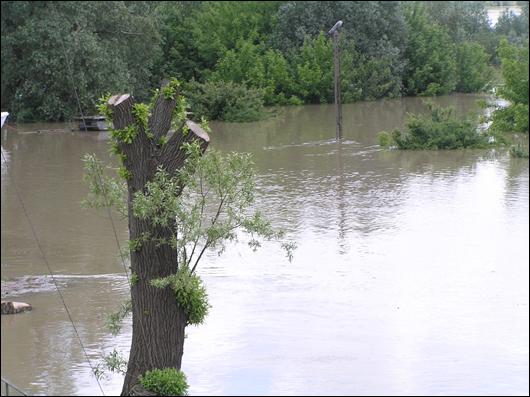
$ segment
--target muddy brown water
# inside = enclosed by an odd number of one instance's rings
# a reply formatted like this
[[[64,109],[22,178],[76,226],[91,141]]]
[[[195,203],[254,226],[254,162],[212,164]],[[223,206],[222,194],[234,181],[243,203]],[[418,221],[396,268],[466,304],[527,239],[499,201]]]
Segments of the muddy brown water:
[[[230,246],[222,256],[210,253],[199,268],[210,294],[211,312],[204,325],[189,328],[183,363],[192,395],[295,394],[309,395],[396,394],[528,394],[529,348],[529,171],[528,160],[511,159],[505,149],[403,152],[382,150],[377,146],[377,132],[403,126],[407,112],[427,111],[419,97],[344,105],[344,141],[338,145],[334,139],[334,110],[332,105],[293,107],[280,110],[275,118],[255,123],[212,123],[212,145],[223,151],[235,150],[253,153],[258,177],[258,206],[299,245],[291,264],[276,244],[265,244],[256,254],[244,244]],[[81,209],[79,204],[88,191],[82,180],[82,155],[91,152],[108,159],[107,133],[70,131],[71,124],[28,124],[2,130],[2,151],[47,259],[55,275],[91,361],[116,347],[126,355],[131,339],[129,326],[116,338],[105,329],[105,317],[127,297],[127,283],[107,212]],[[64,395],[96,395],[100,393],[39,252],[3,159],[1,185],[1,249],[2,279],[11,280],[8,289],[14,299],[31,303],[34,311],[16,316],[1,316],[1,375],[31,394]],[[474,95],[456,95],[435,99],[438,103],[454,105],[459,113],[478,111]],[[101,381],[106,395],[117,395],[121,390],[122,376],[113,375]],[[121,244],[127,239],[126,222],[116,219]]]

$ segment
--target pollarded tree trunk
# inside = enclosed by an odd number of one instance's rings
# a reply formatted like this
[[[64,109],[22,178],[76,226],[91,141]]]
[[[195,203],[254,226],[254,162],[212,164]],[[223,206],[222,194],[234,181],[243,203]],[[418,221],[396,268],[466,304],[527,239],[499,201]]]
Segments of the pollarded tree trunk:
[[[149,281],[176,273],[178,262],[177,252],[168,245],[157,246],[153,241],[145,241],[137,251],[131,251],[131,270],[137,277],[137,281],[131,286],[133,326],[132,345],[122,395],[132,395],[143,389],[136,387],[139,376],[152,369],[173,367],[180,370],[183,352],[184,334],[187,319],[185,313],[178,305],[174,294],[170,288],[154,288]],[[144,191],[146,183],[153,178],[160,165],[171,175],[181,168],[186,158],[185,151],[181,150],[183,143],[197,141],[204,152],[210,141],[207,133],[196,124],[190,121],[186,121],[189,131],[183,134],[182,127],[174,132],[169,132],[178,94],[176,92],[168,100],[161,92],[157,98],[146,128],[144,123],[136,119],[133,111],[134,101],[131,95],[119,95],[111,97],[108,102],[108,107],[112,111],[114,130],[123,130],[132,126],[136,131],[131,143],[118,142],[118,147],[124,156],[124,165],[130,174],[128,180],[128,214],[130,239],[135,240],[147,233],[156,238],[170,238],[172,228],[155,227],[147,220],[141,220],[134,216],[132,210],[132,202],[135,192]]]

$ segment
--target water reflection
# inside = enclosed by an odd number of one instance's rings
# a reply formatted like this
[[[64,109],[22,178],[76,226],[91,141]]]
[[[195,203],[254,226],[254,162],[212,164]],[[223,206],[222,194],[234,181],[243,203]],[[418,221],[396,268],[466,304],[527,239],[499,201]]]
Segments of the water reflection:
[[[347,230],[346,217],[345,188],[344,166],[343,165],[342,142],[340,141],[336,143],[337,148],[336,152],[338,180],[336,190],[337,190],[336,199],[338,210],[338,231],[337,236],[339,244],[339,254],[343,255],[347,253],[346,236]]]
[[[528,394],[528,160],[509,159],[506,151],[398,152],[378,149],[377,132],[403,127],[407,113],[427,110],[418,97],[344,105],[344,141],[335,143],[333,106],[308,106],[280,109],[276,118],[248,124],[212,123],[213,145],[223,151],[237,150],[253,153],[258,175],[257,204],[299,247],[291,264],[276,245],[267,243],[257,254],[244,245],[230,245],[223,257],[210,252],[199,270],[206,282],[213,307],[205,325],[189,328],[183,365],[191,385],[190,394],[512,394]],[[87,190],[82,181],[81,155],[91,151],[106,159],[108,135],[71,132],[68,125],[19,125],[16,133],[2,134],[2,146],[9,155],[9,164],[53,271],[59,276],[66,300],[92,361],[116,345],[126,353],[130,342],[130,330],[116,339],[104,329],[105,313],[117,308],[128,292],[109,220],[104,212],[79,209]],[[13,382],[33,393],[60,394],[98,394],[98,389],[55,292],[44,287],[38,291],[22,291],[16,298],[34,303],[33,313],[2,319],[2,370]],[[46,271],[10,182],[2,173],[2,277],[41,280]],[[442,105],[454,105],[460,114],[476,110],[477,96],[461,95],[437,98]],[[107,394],[118,394],[122,386],[119,375],[102,382]],[[120,239],[127,239],[126,222],[119,223]]]

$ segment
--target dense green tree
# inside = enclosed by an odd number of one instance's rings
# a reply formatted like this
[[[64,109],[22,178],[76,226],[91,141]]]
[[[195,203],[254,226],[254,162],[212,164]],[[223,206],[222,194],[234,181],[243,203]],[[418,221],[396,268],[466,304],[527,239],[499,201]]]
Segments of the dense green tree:
[[[161,2],[156,9],[156,14],[158,23],[158,27],[161,37],[161,47],[162,55],[158,60],[155,66],[153,73],[159,76],[176,76],[180,79],[187,81],[192,79],[199,80],[203,80],[203,74],[206,69],[206,65],[200,60],[198,49],[195,43],[193,34],[191,33],[194,24],[195,16],[200,11],[200,2],[194,1],[175,1],[171,2]]]
[[[505,39],[501,41],[499,49],[499,55],[501,60],[502,74],[504,82],[498,89],[498,95],[510,102],[509,106],[497,109],[493,113],[493,121],[491,127],[494,131],[521,132],[528,132],[529,128],[529,54],[528,41],[525,46],[519,47],[509,44]]]
[[[194,19],[191,25],[191,31],[187,34],[192,34],[194,42],[201,60],[208,68],[213,68],[216,63],[228,50],[236,48],[238,41],[243,40],[258,43],[264,41],[271,33],[274,23],[274,16],[280,3],[276,1],[211,1],[202,3],[199,11],[194,14]]]
[[[406,52],[408,63],[404,84],[408,95],[422,94],[427,95],[433,95],[446,94],[454,90],[457,82],[455,52],[455,47],[448,34],[443,28],[429,21],[424,6],[420,3],[409,4],[406,15],[409,29],[408,45]]]
[[[435,22],[446,29],[454,42],[475,41],[487,34],[492,30],[489,24],[487,12],[484,2],[474,1],[427,1],[425,4],[426,10],[431,20]]]
[[[522,8],[522,13],[519,15],[507,10],[500,16],[495,26],[495,31],[498,36],[501,36],[507,39],[511,42],[522,46],[527,39],[528,41],[529,33],[529,9],[528,2],[525,2],[525,4]]]
[[[528,78],[529,64],[529,56],[528,43],[522,47],[518,47],[508,44],[506,40],[502,40],[498,51],[502,61],[502,73],[504,81],[504,85],[499,90],[499,95],[513,103],[517,103],[528,104],[529,98],[529,82]]]
[[[126,89],[136,92],[139,97],[145,96],[145,88],[150,86],[151,73],[150,69],[158,54],[158,34],[150,14],[152,7],[147,4],[133,8],[125,2],[44,2],[8,1],[2,3],[1,23],[2,29],[1,49],[2,53],[2,109],[9,109],[17,120],[63,120],[79,114],[74,93],[75,86],[84,113],[94,112],[96,99],[109,89]],[[142,14],[137,14],[137,9],[142,10]]]
[[[263,59],[263,66],[265,73],[265,83],[260,86],[264,89],[264,95],[265,103],[284,104],[290,103],[293,104],[300,104],[299,100],[293,88],[294,80],[291,68],[288,62],[278,50],[268,48],[265,52]]]
[[[334,76],[333,49],[333,41],[322,33],[314,38],[307,37],[299,51],[292,57],[295,79],[293,86],[294,94],[307,103],[332,103],[334,99],[334,91],[333,80]],[[341,48],[340,56],[341,70],[341,86],[342,98],[344,102],[349,102],[363,98],[363,89],[368,81],[363,74],[364,57],[355,50],[354,43],[343,37],[338,44]]]
[[[326,32],[339,20],[343,20],[342,37],[342,50],[358,69],[346,84],[350,92],[346,97],[353,100],[378,98],[387,94],[394,96],[399,95],[404,67],[406,62],[403,56],[407,41],[405,20],[402,8],[399,2],[389,1],[332,1],[328,2],[306,1],[293,1],[282,4],[276,17],[277,23],[270,39],[271,44],[283,52],[289,60],[299,58],[299,50],[309,38],[314,39],[322,32]],[[352,66],[343,61],[342,66],[343,70]]]
[[[275,105],[331,102],[333,98],[332,42],[325,34],[338,19],[345,21],[341,33],[341,83],[344,102],[410,95],[438,95],[458,91],[471,92],[482,89],[490,78],[486,61],[498,65],[497,48],[500,36],[520,46],[528,39],[528,4],[523,5],[523,15],[503,14],[494,30],[489,25],[484,4],[472,1],[418,2],[376,1],[277,1],[255,2],[248,1],[104,2],[3,1],[2,6],[2,108],[10,110],[17,120],[64,120],[80,113],[75,99],[75,86],[84,113],[93,113],[95,100],[107,90],[130,91],[143,101],[164,75],[173,75],[194,83],[185,87],[199,113],[239,119],[259,114],[260,104]],[[228,106],[224,111],[205,111],[207,104]],[[232,95],[240,94],[249,100],[250,107]],[[204,93],[206,100],[197,100]]]
[[[242,40],[237,45],[235,49],[227,51],[219,61],[210,78],[214,81],[231,81],[237,83],[243,83],[255,88],[259,88],[263,91],[264,99],[266,105],[280,104],[286,104],[287,100],[286,96],[292,91],[293,77],[290,71],[287,61],[280,52],[251,42]]]
[[[456,58],[458,81],[455,89],[460,92],[473,92],[484,91],[492,83],[493,73],[492,69],[488,63],[488,56],[483,48],[480,44],[471,42],[463,42],[457,46]]]
[[[399,56],[397,47],[384,46],[380,50],[378,56],[372,56],[361,54],[356,51],[352,51],[354,62],[352,74],[354,76],[351,82],[346,81],[351,100],[372,100],[387,97],[393,98],[401,95],[403,87],[402,81],[404,70],[404,64],[400,62],[394,62]],[[358,88],[353,91],[352,88]]]
[[[288,1],[281,4],[276,17],[277,23],[271,37],[271,44],[285,53],[300,47],[305,41],[307,36],[314,38],[322,31],[326,32],[334,25],[337,20],[344,20],[343,31],[347,38],[354,40],[359,51],[373,55],[377,49],[379,41],[390,42],[392,46],[403,49],[406,41],[406,29],[403,14],[399,2],[391,1],[331,1],[327,2],[311,1]]]
[[[296,68],[296,90],[305,101],[311,103],[329,103],[333,101],[333,48],[332,41],[328,39],[322,33],[314,39],[307,36],[305,41],[295,62]]]
[[[263,93],[265,105],[295,103],[300,99],[307,103],[329,103],[333,101],[333,41],[322,33],[315,37],[306,36],[304,43],[298,50],[292,51],[288,60],[278,51],[246,41],[240,41],[235,49],[227,51],[217,64],[214,72],[210,75],[210,79],[217,82],[230,81],[260,89]],[[348,40],[344,34],[340,42],[341,52],[341,79],[343,102],[349,102],[362,99],[375,99],[387,96],[394,97],[399,95],[401,90],[401,74],[395,68],[394,58],[399,50],[387,48],[389,52],[383,56],[384,50],[380,50],[380,57],[371,57],[358,51],[353,40]]]
[[[489,56],[489,60],[493,60],[496,55],[496,48],[498,44],[497,36],[490,24],[485,3],[477,1],[425,1],[426,8],[429,18],[447,31],[454,43],[459,44],[465,42],[476,42],[482,45]]]

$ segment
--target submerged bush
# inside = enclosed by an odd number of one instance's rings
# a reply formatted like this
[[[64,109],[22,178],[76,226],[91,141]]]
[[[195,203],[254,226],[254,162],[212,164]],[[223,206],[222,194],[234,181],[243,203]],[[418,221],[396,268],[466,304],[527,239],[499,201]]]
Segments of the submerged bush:
[[[515,158],[529,158],[529,151],[527,147],[525,151],[525,148],[519,143],[516,145],[511,147],[510,150],[510,155]]]
[[[390,136],[388,133],[380,133],[379,138],[380,146],[386,146],[395,145],[398,149],[407,150],[413,150],[428,149],[432,150],[441,149],[478,148],[488,147],[488,137],[478,131],[476,122],[471,120],[462,120],[457,118],[453,113],[453,108],[442,108],[429,103],[430,115],[411,115],[406,123],[407,131],[403,133],[399,130],[395,130]]]
[[[138,379],[142,386],[147,390],[162,396],[183,396],[187,395],[188,386],[185,374],[181,371],[177,370],[174,368],[166,368],[164,369],[155,369],[147,372],[139,377]]]
[[[392,145],[392,135],[385,131],[382,131],[378,133],[378,141],[380,146],[386,148]]]
[[[192,118],[198,120],[203,117],[209,120],[219,120],[236,122],[255,121],[261,119],[265,116],[264,108],[263,93],[260,89],[249,88],[242,84],[220,81],[201,83],[194,81],[184,86],[184,94],[187,98],[192,112]]]

